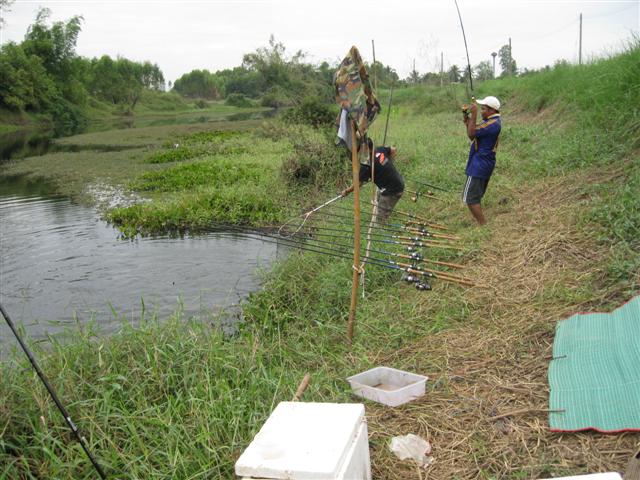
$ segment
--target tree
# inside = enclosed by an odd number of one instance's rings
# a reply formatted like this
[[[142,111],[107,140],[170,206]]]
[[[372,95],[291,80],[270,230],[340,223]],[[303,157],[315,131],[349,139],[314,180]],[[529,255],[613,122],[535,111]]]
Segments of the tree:
[[[410,75],[406,78],[407,83],[417,84],[420,80],[420,76],[418,72],[414,69],[408,74]]]
[[[493,78],[493,69],[491,63],[488,61],[483,61],[474,67],[475,78],[480,81],[489,80]]]
[[[75,49],[83,18],[79,16],[74,16],[66,22],[55,22],[50,28],[46,25],[52,11],[46,8],[41,8],[37,14],[35,23],[28,28],[25,40],[22,45],[27,55],[36,55],[41,59],[46,70],[58,80],[63,81],[73,73],[73,61],[76,57]]]
[[[2,27],[5,23],[5,12],[9,12],[10,11],[10,7],[14,2],[14,0],[0,0],[0,27]]]
[[[461,74],[460,70],[458,66],[454,64],[450,68],[447,73],[447,76],[450,82],[454,82],[455,83],[460,81],[461,79]]]
[[[213,74],[207,70],[194,70],[189,73],[183,75],[174,82],[174,90],[184,96],[191,98],[218,99],[222,96],[221,89],[222,80],[218,78]]]
[[[281,42],[277,42],[272,34],[269,39],[269,46],[258,48],[255,52],[243,55],[242,66],[248,70],[258,72],[266,84],[271,85],[289,86],[291,80],[287,66],[287,62],[285,58],[285,47]],[[304,55],[299,51],[290,62],[298,63]]]
[[[506,44],[499,49],[498,55],[500,59],[499,61],[502,71],[501,76],[513,76],[517,74],[517,67],[515,59],[512,58],[510,45]]]
[[[11,110],[24,110],[41,111],[47,109],[60,94],[52,79],[48,74],[39,58],[35,56],[28,56],[20,45],[10,42],[0,47],[0,104]]]

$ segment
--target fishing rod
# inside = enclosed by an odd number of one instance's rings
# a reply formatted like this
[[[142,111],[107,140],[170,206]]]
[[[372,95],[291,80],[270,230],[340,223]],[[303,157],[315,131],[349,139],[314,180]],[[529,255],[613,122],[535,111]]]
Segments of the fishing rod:
[[[298,229],[302,228],[306,222],[309,216],[318,211],[324,207],[344,197],[341,194],[327,201],[321,205],[301,215],[295,217],[291,219],[280,227],[281,229],[291,222],[292,220],[297,218],[303,215],[303,220]],[[280,234],[280,230],[278,231]]]
[[[422,230],[409,227],[399,224],[392,224],[375,221],[370,223],[372,223],[374,228],[383,231],[391,232],[406,231],[410,228],[412,231],[419,232],[425,236],[442,235],[445,234],[433,234],[422,228]],[[351,220],[352,218],[347,215],[343,215],[330,211],[321,212],[321,215],[343,219]],[[446,237],[439,236],[441,238],[452,241],[456,241],[460,238],[450,235]],[[361,225],[369,224],[369,221],[361,221]],[[340,223],[347,225],[343,222]]]
[[[400,245],[404,246],[419,247],[423,247],[440,248],[447,249],[462,250],[462,247],[457,246],[448,244],[436,243],[433,241],[424,241],[414,242],[400,241],[384,240],[380,240],[381,243],[386,243]]]
[[[408,189],[403,190],[411,195],[412,193],[411,199],[414,203],[419,199],[417,198],[425,197],[440,201],[444,201],[443,200],[437,197],[431,192],[429,191],[425,192],[421,192],[418,190],[416,191]]]
[[[456,248],[462,251],[462,248],[447,242],[448,241],[456,241],[456,239],[450,238],[444,238],[428,239],[432,235],[428,232],[422,232],[416,229],[409,230],[409,227],[402,227],[403,230],[422,236],[426,237],[428,238],[420,238],[419,241],[427,242],[431,246],[440,246],[444,248]],[[374,225],[378,230],[396,233],[400,233],[400,231],[395,229],[388,228],[384,228],[379,226]],[[344,218],[344,215],[335,214],[329,213],[325,213],[325,215],[331,218],[332,217]],[[371,241],[379,241],[378,239],[372,238]],[[374,232],[372,235],[376,234]]]
[[[463,36],[464,43],[466,52],[468,67],[468,71],[470,86],[472,100],[474,100],[474,93],[472,77],[472,73],[467,42],[466,36],[457,0],[454,0],[458,15]]]
[[[272,235],[265,233],[254,233],[254,231],[247,227],[231,226],[227,226],[226,228],[235,232],[248,233],[246,234],[257,235],[293,243],[297,243],[308,244],[312,242],[318,243],[324,245],[313,245],[319,248],[323,248],[342,253],[348,253],[348,251],[337,250],[329,247],[325,247],[324,244],[337,247],[342,247],[350,250],[352,245],[329,240],[324,240],[306,237],[285,237]],[[402,245],[410,245],[413,247],[427,246],[445,248],[442,244],[430,245],[423,242],[415,241],[403,243]],[[323,234],[319,236],[329,236],[331,239],[336,237],[342,240],[346,239],[347,237]],[[373,252],[383,254],[390,254],[390,252],[374,249],[369,250]],[[388,243],[387,241],[376,239],[371,239],[377,243]],[[447,266],[455,265],[454,268],[464,268],[460,265],[454,264],[443,264]],[[419,255],[416,251],[412,254],[416,259]],[[401,257],[405,259],[410,257]]]
[[[417,251],[410,252],[410,255],[374,249],[370,249],[371,252],[377,253],[385,255],[389,255],[400,258],[408,259],[419,262],[425,262],[457,269],[464,269],[463,265],[450,262],[439,261],[431,259],[425,258]],[[320,233],[314,234],[323,237],[344,239],[349,237]],[[418,237],[391,236],[392,238],[416,241],[420,241]],[[350,247],[352,245],[347,245],[331,242],[322,242],[325,243],[329,243],[340,246]]]
[[[442,230],[451,230],[444,225],[432,222],[431,221],[412,213],[408,212],[401,211],[394,209],[393,213],[410,218],[418,220],[426,226],[437,229]]]
[[[476,286],[470,279],[445,272],[424,268],[419,268],[414,265],[373,257],[363,257],[374,265],[390,268],[404,272],[438,279],[467,286]],[[313,245],[310,247],[302,242],[286,238],[276,239],[273,237],[267,236],[270,240],[265,239],[260,233],[253,233],[243,230],[237,230],[249,238],[256,238],[265,242],[279,244],[292,247],[297,249],[351,260],[352,258],[349,253],[331,248],[317,245]]]
[[[450,190],[425,182],[413,179],[409,179],[409,181],[417,184],[436,189],[445,192],[449,192]]]
[[[289,237],[279,238],[272,235],[265,235],[240,227],[229,225],[228,228],[244,234],[253,238],[257,238],[268,242],[279,243],[288,246],[309,250],[309,245],[300,239],[293,239]],[[474,284],[469,279],[446,272],[424,268],[419,270],[429,272],[442,278],[446,277],[452,281],[467,282],[464,284]],[[311,249],[310,251],[316,251],[316,253],[333,254],[346,258],[350,258],[350,253],[321,245],[312,245],[310,246],[320,250]],[[386,260],[375,257],[365,257],[374,262],[381,262],[388,263],[392,261]],[[406,264],[401,264],[402,266],[415,268],[417,267]],[[334,246],[335,242],[319,242],[322,243],[328,243]],[[272,240],[264,240],[264,236]],[[383,242],[386,243],[399,243],[397,242]],[[399,264],[399,262],[391,262],[394,264]],[[426,245],[417,245],[421,247]],[[341,245],[347,247],[347,245]]]
[[[397,214],[404,217],[420,220],[424,225],[435,229],[444,230],[451,230],[443,224],[436,223],[424,218],[409,212],[406,212],[395,209],[392,209],[390,215]],[[371,202],[370,205],[374,205]]]
[[[419,262],[425,262],[447,267],[459,269],[465,268],[463,265],[447,262],[438,261],[425,258],[417,251],[410,252],[410,255],[396,253],[372,248],[368,248],[370,252],[376,253],[384,255],[388,255],[400,258],[408,259]],[[337,242],[306,237],[308,238],[300,238],[300,242],[304,243],[313,242],[335,246],[339,247],[350,248],[352,245]],[[324,237],[345,239],[348,238],[335,235],[319,233],[318,236]],[[417,238],[394,236],[394,238],[412,240],[417,241]],[[380,240],[371,240],[377,243],[387,243]],[[417,244],[413,243],[411,245],[415,246]]]
[[[409,212],[400,211],[395,209],[391,209],[390,215],[397,214],[405,217],[419,220],[424,223],[424,225],[435,229],[444,230],[449,230],[449,228],[444,225],[437,223],[433,222],[429,220]],[[362,205],[363,213],[371,215],[372,210],[368,210],[364,209],[364,205]],[[346,209],[346,207],[341,207],[338,205],[333,205],[334,208],[339,208]],[[371,205],[371,207],[375,206],[373,203],[369,202],[365,204]],[[381,210],[386,210],[385,208]]]
[[[335,205],[333,206],[334,210],[327,210],[319,213],[322,215],[333,216],[343,219],[353,221],[353,216],[346,214],[351,210],[347,207]],[[376,228],[387,230],[395,230],[398,228],[403,229],[403,226],[400,224],[391,223],[387,222],[383,222],[376,220],[374,223]],[[373,215],[373,211],[363,208],[362,210],[364,214],[369,215]],[[335,213],[334,209],[340,210],[348,212],[344,214]],[[367,223],[367,224],[371,221],[364,219],[360,221],[362,224]],[[424,224],[427,226],[429,224]]]
[[[0,311],[6,322],[16,338],[22,349],[28,358],[31,364],[53,400],[68,426],[71,430],[95,469],[102,480],[107,478],[102,468],[92,454],[83,435],[81,435],[77,427],[59,398],[55,390],[48,380],[45,374],[41,369],[34,356],[21,337],[13,322],[1,303],[0,306]]]
[[[384,146],[386,145],[386,141],[390,114],[392,101],[393,89],[395,84],[395,80],[394,80],[391,86],[390,91],[389,103],[388,104],[386,120],[384,133],[382,145]]]
[[[434,233],[430,232],[422,227],[413,227],[409,225],[399,225],[401,230],[412,233],[421,237],[430,237],[438,239],[444,239],[454,241],[459,241],[460,237],[454,235]],[[351,231],[339,228],[334,228],[320,224],[322,225],[305,226],[302,230],[303,232],[307,231],[311,233],[317,230],[336,232],[339,232],[347,235],[351,235]],[[405,239],[409,239],[409,237],[399,237],[397,235],[391,235],[382,230],[383,233],[377,232],[373,232],[369,235],[393,238],[397,237]],[[338,225],[344,225],[346,224],[340,223]],[[392,226],[398,224],[391,224]]]

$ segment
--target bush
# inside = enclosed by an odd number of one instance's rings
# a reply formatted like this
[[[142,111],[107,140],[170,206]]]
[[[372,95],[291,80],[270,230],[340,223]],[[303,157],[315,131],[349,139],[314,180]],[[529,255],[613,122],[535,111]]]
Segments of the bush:
[[[287,183],[293,186],[298,185],[311,186],[318,189],[328,186],[337,187],[346,171],[342,149],[330,143],[325,136],[309,137],[302,136],[293,145],[294,155],[282,162],[281,174]]]
[[[291,100],[287,94],[286,94],[285,90],[277,86],[274,86],[267,91],[261,99],[261,105],[265,107],[278,108],[286,106],[291,105]]]
[[[243,108],[252,106],[252,102],[244,95],[240,93],[231,93],[226,97],[225,102],[226,105],[234,106]]]
[[[86,127],[88,122],[86,117],[82,110],[79,107],[60,97],[54,102],[52,104],[48,110],[48,113],[50,113],[55,126],[54,128],[56,135],[70,135],[78,132],[82,130]]]
[[[283,120],[288,123],[300,123],[310,125],[316,128],[332,126],[336,118],[337,112],[329,105],[317,97],[306,97],[302,103],[286,112],[283,116]]]
[[[198,99],[194,104],[196,108],[203,109],[207,108],[208,105],[206,101],[202,99]]]

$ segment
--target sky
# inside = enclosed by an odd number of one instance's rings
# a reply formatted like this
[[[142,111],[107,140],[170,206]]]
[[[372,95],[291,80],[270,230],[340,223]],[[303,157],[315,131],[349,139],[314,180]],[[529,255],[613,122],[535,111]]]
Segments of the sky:
[[[17,0],[2,15],[5,21],[0,32],[0,42],[21,41],[40,6],[51,9],[53,21],[66,20],[76,14],[85,17],[75,51],[84,57],[119,56],[138,61],[150,61],[159,65],[166,79],[172,81],[194,69],[220,70],[241,65],[243,55],[267,45],[271,35],[284,44],[290,56],[300,49],[307,54],[307,61],[338,63],[354,44],[367,62],[373,59],[372,44],[374,39],[376,60],[394,68],[402,78],[407,77],[414,64],[419,73],[439,71],[441,57],[446,71],[453,64],[466,69],[466,53],[454,0],[427,0],[417,1],[395,0],[340,1],[272,0],[175,0],[45,1]],[[640,32],[640,0],[458,0],[468,44],[472,67],[482,61],[492,61],[491,53],[496,52],[511,39],[513,56],[519,68],[537,69],[562,59],[577,63],[579,48],[579,16],[582,12],[582,53],[584,61],[620,51],[629,40]]]

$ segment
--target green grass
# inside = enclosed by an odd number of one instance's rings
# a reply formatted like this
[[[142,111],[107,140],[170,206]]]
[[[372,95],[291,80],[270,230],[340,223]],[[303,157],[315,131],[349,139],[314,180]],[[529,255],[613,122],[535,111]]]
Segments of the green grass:
[[[438,370],[432,358],[417,358],[409,351],[397,356],[398,349],[440,331],[479,321],[462,288],[437,282],[437,291],[423,296],[399,280],[397,273],[368,267],[365,299],[360,298],[354,348],[348,349],[344,340],[352,271],[351,261],[294,253],[267,276],[263,289],[251,296],[243,311],[245,322],[237,336],[225,339],[212,328],[177,314],[169,319],[127,319],[121,332],[106,340],[86,332],[71,343],[37,351],[44,367],[107,470],[120,478],[232,478],[234,461],[278,402],[290,399],[305,372],[312,372],[312,382],[304,398],[308,401],[352,401],[344,377],[376,365],[381,357],[396,368]],[[478,94],[497,93],[504,101],[504,128],[496,171],[484,205],[489,216],[511,207],[521,189],[549,176],[572,176],[587,169],[609,175],[583,187],[583,196],[573,208],[582,210],[580,234],[610,246],[610,255],[599,264],[601,274],[583,278],[584,286],[575,292],[563,289],[561,284],[531,299],[533,305],[585,303],[614,288],[622,296],[638,290],[640,261],[638,189],[640,178],[636,143],[640,133],[636,123],[638,104],[626,105],[626,91],[637,92],[640,65],[637,46],[625,55],[582,67],[568,67],[531,77],[488,82],[478,87]],[[289,195],[309,195],[310,189],[288,190],[279,177],[280,162],[293,152],[290,138],[273,134],[274,142],[266,135],[233,137],[248,150],[228,158],[213,153],[177,164],[151,165],[136,157],[142,168],[132,186],[163,191],[150,202],[112,213],[133,231],[198,227],[214,220],[270,222],[286,212],[287,204],[306,201]],[[449,204],[401,203],[402,208],[425,212],[459,230],[469,248],[460,255],[462,262],[481,257],[483,246],[499,242],[489,229],[469,228],[469,217],[456,200],[463,183],[468,144],[458,111],[430,111],[423,88],[403,90],[401,101],[392,111],[388,143],[399,145],[398,164],[406,179],[417,177],[453,190],[443,196]],[[0,388],[0,478],[94,478],[93,471],[66,431],[53,405],[22,358],[3,364]],[[380,118],[372,128],[373,137],[380,142],[385,124]],[[335,192],[333,183],[322,193],[305,200],[313,203]],[[593,101],[587,102],[574,92],[588,87]],[[496,465],[482,474],[489,478],[503,476]],[[616,70],[626,82],[614,83],[608,76]],[[583,472],[583,466],[577,464],[565,473]],[[373,439],[380,450],[387,437]],[[426,100],[414,107],[412,95]],[[550,464],[542,450],[539,462]],[[605,98],[618,99],[607,105]]]
[[[128,187],[143,194],[155,194],[150,202],[143,202],[132,206],[115,209],[107,213],[107,218],[121,229],[125,235],[146,234],[168,231],[202,230],[221,224],[239,223],[257,225],[271,224],[281,220],[293,205],[286,202],[287,194],[286,187],[279,177],[279,166],[283,157],[289,154],[291,146],[286,142],[275,143],[270,140],[258,138],[252,134],[235,133],[227,135],[217,135],[201,133],[182,138],[187,146],[163,152],[162,156],[184,148],[191,152],[198,152],[197,158],[188,162],[184,158],[179,164],[163,163],[163,169],[145,173],[128,183]],[[210,141],[211,138],[222,138],[224,142]]]

